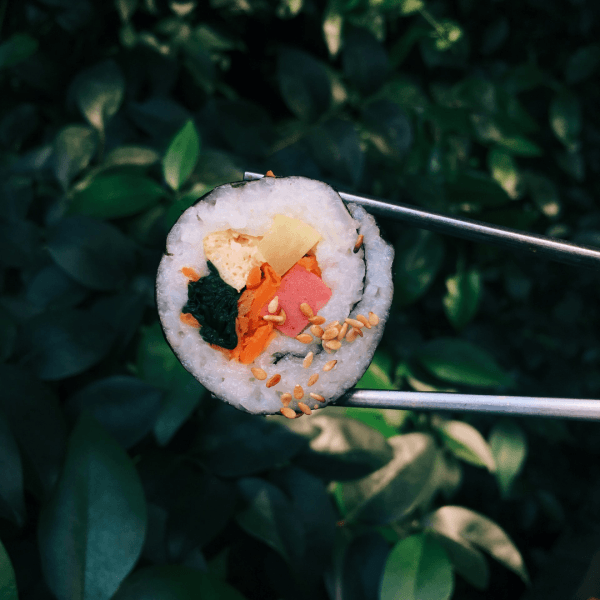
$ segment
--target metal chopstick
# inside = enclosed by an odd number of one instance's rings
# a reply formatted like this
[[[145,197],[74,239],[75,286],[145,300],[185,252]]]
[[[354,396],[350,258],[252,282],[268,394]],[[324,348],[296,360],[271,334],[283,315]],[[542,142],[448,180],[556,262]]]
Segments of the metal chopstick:
[[[452,393],[368,390],[353,390],[346,393],[336,404],[340,406],[366,408],[460,411],[481,412],[510,415],[556,417],[600,421],[600,400],[592,399],[549,398],[516,396],[502,396]],[[531,234],[508,228],[490,225],[474,220],[454,217],[399,204],[392,204],[379,200],[338,191],[343,200],[361,205],[373,213],[407,222],[422,228],[475,241],[486,242],[509,248],[533,251],[539,256],[568,264],[600,268],[600,250],[540,235]],[[243,180],[253,180],[263,178],[262,173],[246,172]]]
[[[464,411],[510,415],[556,417],[600,421],[600,400],[592,399],[547,398],[537,397],[483,395],[454,393],[366,390],[353,389],[342,397],[335,405],[349,407],[420,410]]]
[[[572,265],[600,268],[600,249],[581,245],[537,234],[526,233],[521,231],[461,217],[455,217],[402,204],[391,204],[378,199],[338,191],[343,201],[357,203],[377,215],[403,221],[428,230],[451,235],[472,241],[488,243],[517,250],[534,252],[537,256]],[[247,171],[244,175],[244,180],[253,180],[263,178],[262,174]]]

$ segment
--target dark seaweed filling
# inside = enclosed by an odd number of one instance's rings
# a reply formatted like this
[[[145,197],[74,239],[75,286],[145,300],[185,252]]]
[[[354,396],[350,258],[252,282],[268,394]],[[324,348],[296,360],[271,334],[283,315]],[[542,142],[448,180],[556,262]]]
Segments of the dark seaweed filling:
[[[238,301],[241,295],[237,290],[223,281],[214,265],[208,260],[209,275],[188,284],[188,300],[181,312],[191,314],[201,324],[200,333],[202,339],[211,344],[231,350],[237,346],[238,340],[236,332],[236,321],[238,314]]]

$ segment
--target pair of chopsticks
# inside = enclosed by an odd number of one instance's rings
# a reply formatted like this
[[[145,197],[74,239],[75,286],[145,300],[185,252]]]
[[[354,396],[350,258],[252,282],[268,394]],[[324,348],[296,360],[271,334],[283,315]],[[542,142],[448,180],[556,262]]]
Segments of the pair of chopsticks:
[[[343,201],[359,204],[372,213],[386,218],[403,221],[421,228],[458,237],[472,241],[488,243],[515,250],[533,252],[537,256],[563,263],[600,269],[600,250],[541,235],[527,233],[509,228],[491,225],[471,219],[459,218],[400,204],[391,204],[378,199],[342,192],[338,192]],[[590,399],[546,398],[518,396],[502,396],[454,393],[365,390],[351,390],[335,404],[350,407],[421,410],[473,411],[509,415],[530,415],[600,421],[600,400]],[[254,180],[262,178],[262,174],[246,172],[243,180]]]

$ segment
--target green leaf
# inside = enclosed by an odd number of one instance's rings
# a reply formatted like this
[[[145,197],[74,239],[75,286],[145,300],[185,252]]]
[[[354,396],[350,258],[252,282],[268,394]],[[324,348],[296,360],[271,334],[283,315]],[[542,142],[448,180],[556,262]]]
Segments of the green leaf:
[[[148,566],[137,571],[125,580],[112,600],[245,600],[244,596],[228,584],[209,574],[203,573],[189,567],[178,565]]]
[[[120,444],[126,449],[130,448],[142,439],[152,428],[161,406],[162,395],[161,391],[154,387],[133,377],[115,375],[107,378],[97,380],[78,391],[67,400],[66,408],[71,414],[78,416],[86,411],[93,415]]]
[[[0,410],[0,514],[12,521],[20,528],[25,522],[25,509],[23,483],[23,471],[20,453],[7,418],[2,410]]]
[[[485,206],[500,206],[509,202],[510,198],[500,185],[486,173],[475,171],[459,171],[453,180],[446,182],[446,189],[449,201],[461,205],[465,204],[472,205],[476,207]]]
[[[143,329],[137,352],[137,366],[140,377],[165,392],[161,409],[154,424],[154,434],[160,446],[166,445],[198,406],[207,391],[181,364],[166,341],[163,334],[159,323],[155,322],[152,326]]]
[[[565,77],[567,84],[578,83],[587,79],[591,76],[600,64],[600,45],[596,44],[590,44],[590,45],[578,48],[570,57],[565,68]]]
[[[487,467],[490,472],[494,472],[496,468],[493,454],[488,444],[478,430],[465,422],[452,420],[440,420],[433,424],[435,428],[442,437],[446,446],[458,457],[468,462],[477,466]]]
[[[29,35],[20,33],[15,33],[7,40],[0,45],[0,70],[6,68],[12,67],[26,59],[37,51],[38,45],[38,41]]]
[[[171,142],[163,160],[163,174],[166,182],[173,190],[177,191],[186,182],[193,171],[199,157],[200,149],[200,139],[198,133],[192,120],[189,120],[175,136]]]
[[[362,479],[343,484],[343,497],[347,511],[346,520],[358,520],[372,524],[383,525],[403,518],[423,502],[429,499],[434,490],[433,481],[435,462],[437,451],[432,437],[422,433],[412,433],[392,437],[387,440],[394,452],[393,458],[383,467]]]
[[[411,121],[400,107],[394,102],[387,100],[378,100],[369,104],[363,109],[362,117],[371,134],[370,141],[381,153],[395,160],[402,160],[411,148],[413,141],[413,137]]]
[[[482,553],[467,542],[461,538],[457,540],[449,538],[435,531],[431,531],[444,549],[455,571],[461,575],[465,580],[479,590],[484,590],[488,587],[490,574],[487,561]]]
[[[90,161],[96,152],[97,142],[97,135],[95,131],[89,127],[80,125],[71,125],[63,128],[58,134],[54,142],[54,174],[65,190],[68,189],[69,185],[75,176],[88,166]]]
[[[22,331],[22,340],[25,353],[20,365],[30,369],[39,379],[51,381],[62,379],[81,373],[97,363],[108,354],[114,334],[103,324],[94,321],[88,311],[77,309],[66,309],[43,313],[26,322]]]
[[[368,96],[376,92],[382,85],[386,78],[388,70],[388,62],[387,55],[383,47],[371,33],[361,27],[350,30],[344,37],[344,43],[342,55],[342,65],[345,76],[358,90],[364,96]]]
[[[44,495],[52,489],[58,477],[66,446],[67,430],[62,408],[53,392],[24,369],[11,365],[0,365],[0,380],[2,384],[2,394],[0,394],[0,409],[6,414],[12,432],[19,446],[23,460],[30,468],[30,472],[34,475],[30,480],[36,493],[40,490]]]
[[[55,263],[77,282],[91,289],[107,291],[121,288],[129,281],[135,266],[134,248],[130,241],[116,228],[108,224],[83,216],[65,217],[48,232],[48,250]]]
[[[458,330],[463,329],[474,317],[478,309],[479,301],[481,297],[481,279],[478,271],[474,270],[464,271],[462,268],[457,273],[446,280],[447,293],[443,298],[444,311],[451,324]]]
[[[582,125],[581,108],[578,100],[576,96],[570,92],[565,90],[555,96],[550,106],[549,116],[552,129],[557,137],[565,146],[570,147],[576,142],[581,131]]]
[[[440,534],[457,541],[474,545],[484,550],[506,567],[516,573],[524,582],[528,584],[528,576],[520,553],[514,544],[503,530],[495,523],[486,517],[466,508],[458,506],[443,506],[428,516],[425,521],[431,527]]]
[[[91,416],[84,415],[79,420],[70,438],[63,472],[50,501],[42,510],[38,531],[41,562],[47,584],[58,600],[109,600],[135,564],[141,552],[146,529],[146,506],[142,487],[132,462],[125,452]]]
[[[531,157],[542,156],[544,152],[538,145],[523,136],[517,135],[512,136],[500,136],[495,140],[498,145],[503,147],[516,156]]]
[[[454,587],[454,580],[452,566],[445,551],[436,538],[425,533],[420,533],[406,538],[397,543],[388,557],[380,589],[379,600],[450,600]]]
[[[392,409],[374,409],[366,408],[344,407],[343,410],[346,416],[360,421],[371,427],[379,432],[383,435],[388,438],[398,434],[398,426],[402,424],[403,420],[408,417],[409,411],[396,410]],[[395,416],[398,420],[399,425],[395,426],[388,421],[386,413],[392,413],[391,416]]]
[[[123,174],[112,174],[96,176],[88,186],[74,194],[68,212],[101,219],[112,219],[131,216],[157,204],[161,198],[165,196],[165,190],[156,182],[141,175]]]
[[[77,105],[88,122],[99,131],[104,131],[106,124],[117,112],[122,102],[125,89],[125,82],[122,72],[114,61],[109,60],[87,69],[78,74],[73,83],[73,92]]]
[[[4,546],[0,540],[0,597],[3,600],[18,600],[18,596],[16,580],[14,570],[12,564]]]
[[[281,490],[268,482],[257,478],[246,478],[239,481],[240,490],[249,505],[237,515],[236,521],[244,531],[268,545],[281,555],[288,563],[292,564],[303,555],[306,542],[303,529],[295,516],[291,503]]]
[[[331,83],[328,75],[322,63],[306,52],[295,49],[284,49],[279,53],[277,67],[277,75],[280,92],[284,101],[291,112],[301,119],[307,121],[314,121],[325,113],[330,107],[332,98]]]
[[[343,16],[338,12],[337,7],[338,2],[335,0],[329,0],[327,8],[325,12],[322,28],[324,37],[330,56],[335,57],[339,51],[341,44],[341,36],[343,24]]]
[[[309,440],[309,450],[296,458],[296,464],[321,477],[338,480],[356,479],[373,472],[389,462],[393,456],[393,449],[382,434],[365,424],[350,418],[322,411],[311,416],[311,419],[298,419],[284,423],[288,428]]]
[[[441,266],[444,256],[444,241],[436,234],[422,229],[411,229],[401,238],[396,246],[394,281],[395,301],[402,306],[410,304],[423,296],[434,280]]]
[[[137,9],[138,4],[140,0],[115,0],[115,4],[121,18],[123,22],[128,22],[133,15]]]
[[[401,0],[400,13],[403,15],[408,15],[414,13],[423,9],[425,5],[422,0]]]
[[[510,378],[505,372],[486,351],[466,341],[453,338],[440,338],[426,343],[416,354],[416,358],[430,373],[443,380],[451,383],[481,387],[493,387],[510,383]]]
[[[519,197],[519,188],[520,178],[517,166],[511,154],[498,149],[492,149],[488,154],[487,160],[489,169],[492,176],[502,187],[512,200]]]
[[[559,193],[556,184],[550,179],[543,175],[531,172],[524,173],[524,183],[535,204],[546,217],[553,218],[558,217],[562,209]]]
[[[119,147],[112,151],[106,158],[103,165],[104,167],[121,166],[132,166],[147,167],[157,162],[160,158],[159,154],[154,149],[144,146],[128,145]]]
[[[508,497],[512,484],[514,480],[520,472],[524,463],[527,452],[527,441],[523,430],[512,420],[503,420],[496,424],[493,428],[490,434],[490,446],[497,467],[496,474],[496,478],[503,497]]]
[[[378,350],[375,355],[367,371],[355,386],[358,389],[367,389],[390,390],[396,389],[390,377],[392,362],[391,356],[383,350]]]

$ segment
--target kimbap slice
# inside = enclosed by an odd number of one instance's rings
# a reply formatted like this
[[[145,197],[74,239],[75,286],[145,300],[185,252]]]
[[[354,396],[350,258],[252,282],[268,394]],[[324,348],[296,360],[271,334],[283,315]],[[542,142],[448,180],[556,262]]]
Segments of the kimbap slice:
[[[168,234],[165,253],[159,267],[156,286],[158,311],[165,336],[184,367],[216,396],[242,410],[257,414],[282,414],[292,419],[334,401],[358,382],[370,364],[389,313],[393,294],[392,277],[393,249],[381,237],[374,219],[361,207],[350,203],[346,208],[336,191],[324,183],[301,177],[276,178],[271,176],[259,180],[220,186],[184,212]]]

